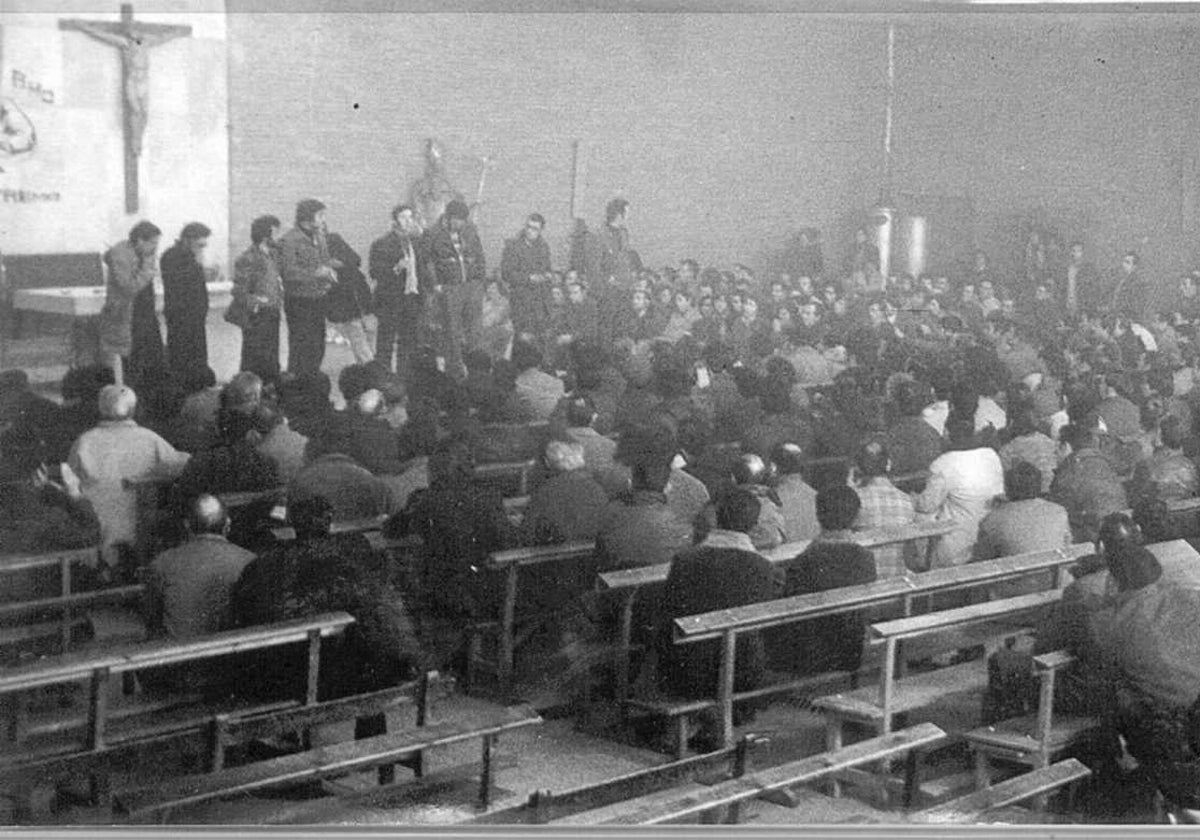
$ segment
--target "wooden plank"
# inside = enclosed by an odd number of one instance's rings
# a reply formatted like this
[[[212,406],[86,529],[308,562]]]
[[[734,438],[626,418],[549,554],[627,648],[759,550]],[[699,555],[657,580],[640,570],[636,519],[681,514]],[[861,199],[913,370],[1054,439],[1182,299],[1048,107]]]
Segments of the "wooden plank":
[[[33,569],[53,567],[76,563],[94,566],[98,561],[98,546],[89,548],[52,552],[42,554],[0,555],[0,574],[18,572]]]
[[[485,716],[482,720],[475,717],[429,725],[415,729],[322,747],[304,752],[224,770],[219,773],[193,775],[170,780],[149,788],[131,789],[118,793],[116,797],[120,810],[131,816],[139,816],[166,808],[199,803],[239,793],[245,793],[277,785],[293,783],[364,769],[391,762],[413,752],[542,722],[532,709],[516,707],[503,709]]]
[[[987,584],[1068,565],[1094,550],[1089,544],[1078,544],[1071,547],[1031,553],[887,579],[873,583],[830,590],[679,618],[675,620],[676,641],[685,643],[717,638],[727,629],[735,626],[742,630],[757,630],[887,602],[895,599]],[[601,576],[606,587],[618,588],[634,576],[627,572],[613,572]],[[646,575],[646,570],[629,570]]]
[[[958,608],[872,624],[869,630],[871,643],[881,643],[889,639],[910,639],[937,632],[947,628],[993,620],[1000,617],[1040,608],[1058,602],[1061,598],[1061,590],[1050,590]]]
[[[968,823],[976,821],[988,811],[1012,805],[1052,791],[1058,788],[1089,776],[1092,772],[1076,759],[1070,758],[1047,767],[1041,768],[941,805],[920,812],[912,817],[913,821],[940,823]]]
[[[353,520],[346,520],[332,523],[330,531],[331,534],[368,534],[379,531],[387,521],[388,516],[379,516]],[[294,529],[289,525],[282,525],[271,529],[273,535],[277,540],[286,541],[294,540],[296,537]]]
[[[272,737],[284,732],[316,726],[335,721],[346,720],[381,711],[396,706],[413,704],[416,687],[414,683],[360,695],[304,706],[266,713],[256,710],[252,713],[234,714],[226,722],[226,731],[230,739],[248,740]]]
[[[971,743],[1018,754],[1033,756],[1042,748],[1036,736],[1039,723],[1036,715],[1026,715],[1016,718],[1008,719],[986,727],[981,727],[964,734],[964,739]],[[1102,725],[1099,718],[1082,715],[1054,715],[1046,745],[1051,752],[1057,752],[1085,735],[1098,729]]]
[[[488,556],[488,567],[494,569],[503,569],[513,565],[524,566],[591,557],[595,551],[595,541],[581,541],[556,545],[520,548],[493,552]]]
[[[716,784],[699,790],[667,791],[628,802],[630,810],[623,815],[602,821],[600,825],[650,825],[666,823],[700,814],[713,809],[749,800],[770,792],[819,780],[843,770],[905,753],[915,748],[934,744],[945,738],[945,732],[933,724],[925,723],[911,728],[869,739],[841,749],[812,756]],[[557,822],[556,825],[589,824],[589,820],[576,818]]]
[[[139,584],[52,597],[0,605],[0,622],[45,612],[65,610],[69,611],[85,609],[97,606],[130,601],[140,599],[145,593],[145,586]]]
[[[894,681],[891,711],[893,715],[925,707],[948,695],[981,690],[987,686],[987,660],[976,660],[970,662],[925,673],[906,676]],[[883,719],[883,711],[879,704],[879,686],[872,685],[850,691],[817,698],[812,701],[813,707],[821,711],[867,721],[879,721]]]
[[[326,636],[342,632],[355,619],[342,611],[309,618],[222,632],[187,642],[168,640],[111,648],[100,654],[74,653],[0,671],[0,694],[43,686],[87,679],[98,669],[108,669],[112,674],[162,665],[236,653],[307,640],[309,631],[316,629]]]
[[[1034,656],[1033,661],[1035,671],[1058,670],[1073,664],[1078,661],[1074,655],[1064,649]]]

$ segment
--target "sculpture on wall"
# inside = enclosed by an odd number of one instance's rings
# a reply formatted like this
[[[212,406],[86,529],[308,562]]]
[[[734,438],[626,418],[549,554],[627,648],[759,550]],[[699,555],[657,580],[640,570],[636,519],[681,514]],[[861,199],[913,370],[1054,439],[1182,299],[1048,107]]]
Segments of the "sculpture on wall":
[[[413,184],[410,190],[410,200],[416,209],[418,221],[426,228],[435,223],[441,216],[447,204],[453,200],[463,200],[463,195],[450,181],[445,171],[444,155],[438,141],[432,137],[426,140],[425,155],[425,171],[423,176]]]
[[[36,146],[37,140],[36,131],[30,119],[11,98],[0,99],[0,156],[11,157],[32,152]],[[4,168],[0,166],[0,172],[5,172]]]
[[[137,170],[149,113],[149,50],[171,40],[191,35],[191,26],[175,26],[134,22],[132,4],[122,4],[120,23],[74,19],[59,21],[59,29],[78,31],[120,50],[122,69],[122,80],[125,126],[125,157],[126,211],[132,213],[138,210]]]

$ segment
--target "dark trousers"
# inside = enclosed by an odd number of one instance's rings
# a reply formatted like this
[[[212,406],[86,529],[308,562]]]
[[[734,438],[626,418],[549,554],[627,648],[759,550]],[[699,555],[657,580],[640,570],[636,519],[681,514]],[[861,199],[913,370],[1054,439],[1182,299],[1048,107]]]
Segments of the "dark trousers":
[[[406,380],[409,376],[413,359],[422,340],[424,304],[420,295],[404,295],[394,300],[376,301],[377,328],[375,358]]]
[[[461,379],[465,374],[463,356],[465,352],[475,349],[479,344],[482,315],[483,289],[481,283],[468,282],[445,286],[442,298],[444,321],[444,344],[442,351],[446,364],[446,372],[452,376]]]
[[[254,372],[266,382],[277,378],[280,372],[279,354],[280,310],[272,308],[260,309],[251,316],[248,324],[243,328],[240,370]]]
[[[289,372],[298,375],[319,372],[325,351],[325,324],[324,301],[320,298],[286,297],[284,309],[286,314],[288,330]]]

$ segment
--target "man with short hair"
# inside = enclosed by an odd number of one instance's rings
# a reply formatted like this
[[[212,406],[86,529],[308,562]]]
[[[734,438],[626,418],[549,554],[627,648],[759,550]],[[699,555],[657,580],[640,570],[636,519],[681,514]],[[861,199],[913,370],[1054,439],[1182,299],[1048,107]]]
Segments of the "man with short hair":
[[[191,370],[208,367],[208,352],[206,334],[206,324],[209,305],[205,267],[201,261],[212,230],[201,222],[191,222],[184,226],[175,244],[162,254],[160,261],[163,289],[164,316],[167,328],[166,343],[167,365],[181,377]]]
[[[1124,315],[1131,321],[1140,323],[1145,319],[1147,290],[1139,272],[1141,259],[1138,254],[1131,250],[1124,254],[1113,285],[1113,290],[1108,304],[1110,311]]]
[[[981,521],[972,560],[980,561],[1069,546],[1072,539],[1067,510],[1061,505],[1039,497],[1042,482],[1040,470],[1026,461],[1017,461],[1004,474],[1005,500],[997,506]],[[1051,585],[1052,573],[1048,572],[991,587],[992,599],[1014,597],[1046,589]]]
[[[421,229],[410,204],[398,204],[391,210],[392,230],[372,243],[368,259],[368,272],[375,284],[374,305],[378,321],[375,351],[376,358],[387,368],[407,379],[414,355],[421,342],[421,332],[425,307],[431,291],[428,244],[421,236]]]
[[[151,633],[177,640],[188,640],[232,627],[231,592],[244,568],[254,557],[252,553],[228,542],[229,521],[224,507],[214,495],[203,493],[191,499],[186,508],[184,521],[188,542],[157,555],[148,568],[145,613]]]
[[[1152,455],[1137,464],[1128,488],[1129,502],[1136,507],[1141,501],[1157,499],[1167,501],[1195,498],[1200,487],[1195,462],[1184,454],[1183,449],[1188,434],[1178,416],[1168,415],[1159,422],[1158,435],[1159,444]]]
[[[531,410],[534,419],[540,421],[549,420],[565,393],[563,382],[557,377],[542,370],[543,356],[540,350],[533,344],[523,339],[518,339],[513,342],[512,357],[513,365],[517,372],[516,389],[518,396]]]
[[[539,337],[548,325],[549,312],[547,307],[548,281],[552,270],[550,251],[544,236],[545,218],[539,213],[532,213],[526,220],[523,229],[515,236],[505,242],[501,262],[501,280],[508,287],[514,328],[518,336],[524,333]]]
[[[890,478],[891,462],[887,448],[879,441],[871,441],[862,447],[857,454],[848,482],[855,490],[862,505],[854,524],[854,530],[868,530],[893,526],[909,525],[916,520],[916,510],[911,496],[895,487]],[[901,546],[884,546],[875,550],[876,576],[883,578],[904,575],[909,571],[907,556],[916,564],[916,546],[910,544]]]
[[[1094,541],[1099,523],[1106,515],[1128,509],[1128,503],[1125,489],[1119,476],[1109,460],[1099,449],[1099,435],[1093,419],[1082,424],[1065,426],[1060,433],[1060,441],[1069,447],[1070,453],[1058,467],[1047,498],[1066,507],[1075,540],[1083,542]]]
[[[583,445],[573,441],[550,440],[545,447],[544,461],[552,476],[531,495],[522,525],[524,543],[538,545],[596,539],[608,507],[608,495],[587,470]]]
[[[776,596],[777,587],[774,571],[769,561],[755,550],[748,535],[759,518],[759,498],[743,488],[733,488],[718,498],[716,505],[716,525],[698,545],[681,550],[673,556],[663,591],[661,618],[658,625],[657,647],[664,686],[672,695],[698,699],[713,697],[722,653],[718,639],[687,645],[674,645],[673,619],[770,600]],[[765,675],[766,659],[762,640],[758,633],[743,633],[738,636],[734,680],[734,691],[748,691],[758,687]],[[735,719],[739,724],[749,719],[744,706],[735,707]],[[707,743],[713,739],[711,728],[699,736]]]
[[[251,246],[235,260],[232,295],[236,306],[240,307],[244,321],[240,326],[242,330],[241,370],[254,372],[264,379],[271,380],[277,379],[280,373],[279,350],[279,331],[283,292],[282,281],[276,257],[281,221],[272,214],[255,218],[251,226]]]
[[[668,504],[665,488],[671,475],[671,467],[668,457],[644,457],[632,463],[632,488],[619,499],[609,504],[604,523],[597,538],[596,550],[599,572],[663,564],[669,561],[675,552],[691,541],[693,531],[691,523],[680,520]]]
[[[304,199],[297,204],[294,227],[280,239],[278,261],[284,292],[284,304],[288,329],[288,371],[300,375],[319,371],[325,354],[326,321],[323,300],[338,279],[332,264],[326,239],[325,204],[315,199]]]
[[[780,598],[875,582],[876,577],[875,561],[870,552],[853,541],[851,529],[861,509],[860,499],[853,489],[844,485],[832,485],[819,491],[817,497],[817,517],[822,529],[820,536],[803,552],[788,562],[784,568],[784,585]],[[798,674],[817,674],[835,670],[856,671],[861,664],[864,632],[864,619],[860,611],[816,619],[775,629],[767,636],[772,662],[775,666]]]
[[[432,230],[427,234],[434,288],[442,297],[445,339],[442,349],[446,371],[456,378],[465,376],[462,357],[465,350],[475,349],[479,342],[483,300],[483,289],[486,272],[485,258],[476,228],[469,220],[470,212],[465,202],[456,199],[448,203],[442,216]]]
[[[1059,282],[1059,289],[1062,296],[1062,303],[1068,313],[1074,314],[1081,309],[1095,309],[1100,301],[1099,276],[1094,264],[1084,260],[1084,243],[1078,240],[1071,243],[1069,261]]]
[[[113,246],[103,255],[106,268],[106,300],[99,316],[100,352],[99,362],[112,368],[116,384],[124,384],[126,367],[134,380],[146,371],[161,367],[163,360],[163,346],[155,303],[154,278],[157,272],[155,257],[161,237],[161,229],[145,219],[132,228],[127,239]]]
[[[820,526],[816,518],[816,491],[806,482],[801,474],[804,457],[802,448],[794,442],[785,442],[777,445],[772,452],[771,462],[777,475],[774,490],[778,500],[785,543],[813,539],[820,533]]]
[[[139,426],[133,418],[137,403],[137,396],[128,386],[108,385],[101,390],[98,400],[101,420],[97,426],[81,435],[73,446],[67,462],[80,478],[83,495],[94,504],[101,526],[101,549],[111,549],[119,545],[132,545],[137,535],[137,499],[131,483],[178,477],[190,459],[189,453],[178,451],[153,431]]]

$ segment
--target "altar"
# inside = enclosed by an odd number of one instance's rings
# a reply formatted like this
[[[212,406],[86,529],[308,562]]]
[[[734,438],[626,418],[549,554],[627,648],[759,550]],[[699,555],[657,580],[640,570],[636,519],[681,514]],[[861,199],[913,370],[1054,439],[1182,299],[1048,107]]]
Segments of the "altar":
[[[71,286],[16,289],[12,292],[11,307],[15,310],[67,317],[72,323],[69,345],[69,366],[76,367],[95,362],[98,346],[97,318],[105,304],[106,292],[105,286]],[[232,281],[221,280],[207,283],[210,310],[223,310],[231,301]],[[156,305],[158,313],[163,311],[163,297],[160,282],[156,282]],[[0,366],[3,366],[7,336],[0,336]]]

